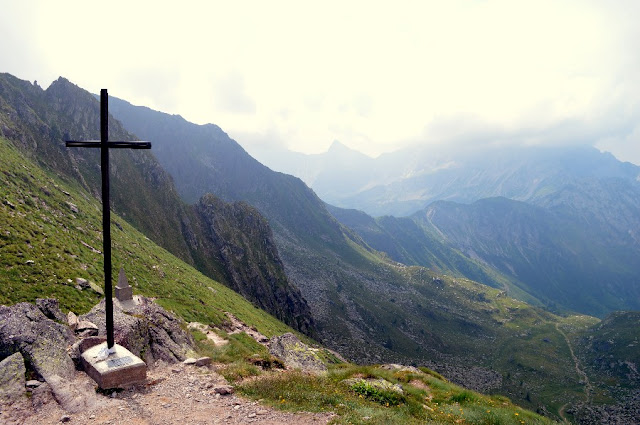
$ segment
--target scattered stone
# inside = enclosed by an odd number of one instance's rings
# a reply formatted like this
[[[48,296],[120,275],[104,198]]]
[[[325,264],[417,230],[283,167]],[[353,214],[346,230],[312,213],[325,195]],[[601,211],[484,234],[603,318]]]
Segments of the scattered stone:
[[[36,380],[30,380],[26,382],[25,385],[27,388],[32,389],[39,387],[42,383],[40,381]]]
[[[250,336],[257,342],[263,345],[267,345],[269,341],[267,337],[263,335],[253,328],[248,326],[229,312],[225,312],[229,320],[229,322],[225,324],[224,328],[229,335],[243,332]]]
[[[195,358],[188,358],[183,361],[183,364],[188,365],[195,365],[197,361]]]
[[[214,388],[214,393],[222,395],[230,395],[234,393],[234,387],[233,387],[229,385],[222,385],[224,386],[219,386]]]
[[[195,363],[195,366],[203,367],[201,366],[207,366],[211,364],[211,358],[206,356],[204,357],[198,358]]]
[[[65,423],[70,421],[71,419],[72,418],[68,415],[64,415],[60,418],[60,422]]]
[[[86,320],[80,320],[74,332],[80,336],[80,337],[84,337],[97,336],[99,331],[98,326],[91,322]]]
[[[76,214],[79,213],[79,209],[78,209],[77,205],[74,204],[68,201],[66,201],[67,206],[68,205],[72,212]]]
[[[380,366],[381,369],[394,371],[409,372],[418,374],[422,374],[422,372],[417,368],[413,366],[408,366],[397,364],[385,364]]]
[[[31,404],[35,411],[39,411],[41,409],[46,405],[55,401],[50,385],[46,383],[41,383],[41,385],[31,390]]]
[[[35,264],[35,261],[33,260],[28,260],[24,263],[27,265],[31,265],[30,266]]]
[[[156,378],[152,380],[147,382],[146,385],[147,386],[151,386],[156,385],[164,381],[166,379],[164,378]],[[134,397],[132,398],[135,398],[135,394]],[[174,371],[173,369],[172,371]]]
[[[77,413],[89,410],[98,404],[98,400],[97,395],[93,386],[88,381],[82,384],[55,375],[51,375],[47,380],[53,394],[54,398],[66,412],[73,413]]]
[[[69,311],[67,315],[67,322],[69,327],[74,331],[77,329],[79,321],[77,316],[71,311]]]
[[[76,283],[80,288],[85,289],[89,289],[90,287],[88,280],[80,277],[78,277],[74,280],[76,280]]]
[[[92,281],[90,281],[88,282],[91,289],[92,290],[97,293],[101,295],[104,295],[104,289]]]

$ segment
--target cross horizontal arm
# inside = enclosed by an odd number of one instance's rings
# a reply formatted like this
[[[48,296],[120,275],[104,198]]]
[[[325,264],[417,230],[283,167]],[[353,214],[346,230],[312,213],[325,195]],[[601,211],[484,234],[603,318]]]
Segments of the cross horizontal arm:
[[[111,141],[107,142],[107,148],[119,148],[142,149],[151,149],[151,142],[141,141],[132,141],[128,142],[122,141]],[[101,141],[97,140],[90,140],[88,141],[66,141],[66,147],[79,147],[96,148],[100,148],[102,145]]]

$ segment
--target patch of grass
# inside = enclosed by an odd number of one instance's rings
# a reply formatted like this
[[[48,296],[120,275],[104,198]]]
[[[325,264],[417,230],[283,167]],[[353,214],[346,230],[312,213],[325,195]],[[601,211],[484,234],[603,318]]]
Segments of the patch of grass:
[[[261,374],[262,372],[260,368],[254,365],[248,363],[244,361],[237,361],[225,365],[218,369],[218,373],[225,377],[230,383],[234,383],[250,377],[257,376]]]
[[[448,382],[448,381],[445,377],[438,373],[428,368],[424,367],[419,367],[419,370],[426,374],[434,377],[438,379],[443,381]]]
[[[450,401],[455,403],[459,403],[461,404],[474,402],[478,400],[478,399],[477,395],[473,392],[471,391],[465,390],[451,396]]]
[[[210,352],[213,362],[230,363],[240,361],[245,361],[255,355],[269,355],[267,349],[258,343],[245,333],[244,332],[228,336],[229,343],[219,347]]]
[[[336,413],[333,424],[388,424],[392,423],[413,424],[435,423],[450,424],[460,423],[471,424],[551,424],[553,421],[517,407],[505,398],[483,396],[422,372],[414,372],[410,375],[400,374],[374,366],[340,365],[331,367],[328,375],[316,377],[299,372],[265,373],[257,378],[240,383],[236,388],[242,394],[265,402],[280,409],[292,411],[330,411]],[[403,392],[400,399],[398,393],[391,395],[386,391],[369,383],[364,379],[385,380],[391,385],[401,385]],[[344,385],[347,379],[357,379],[352,384]]]

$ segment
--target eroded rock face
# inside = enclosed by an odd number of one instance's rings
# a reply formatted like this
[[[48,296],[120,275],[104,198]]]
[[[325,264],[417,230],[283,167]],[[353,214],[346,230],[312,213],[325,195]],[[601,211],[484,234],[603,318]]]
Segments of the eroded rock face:
[[[45,316],[50,319],[56,321],[60,323],[65,323],[66,319],[65,315],[60,311],[58,300],[50,298],[44,299],[36,299],[36,305]]]
[[[126,311],[118,302],[114,303],[114,338],[116,343],[121,345],[149,364],[159,360],[171,363],[182,361],[187,358],[188,352],[194,348],[194,342],[191,336],[186,330],[187,326],[183,321],[150,300],[141,296],[136,296],[136,302],[126,306]],[[85,320],[98,325],[98,336],[106,336],[105,313],[105,304],[103,300],[85,315],[80,316],[80,320]]]
[[[321,360],[315,350],[301,341],[293,333],[286,333],[281,336],[277,336],[272,338],[269,344],[269,350],[272,355],[282,360],[286,367],[290,369],[299,369],[307,372],[318,373],[322,373],[327,371],[327,367]]]
[[[20,303],[9,307],[0,305],[0,360],[16,353],[21,353],[25,360],[26,366],[45,379],[50,376],[57,375],[63,378],[70,378],[74,371],[74,365],[65,349],[72,344],[74,340],[73,334],[68,327],[48,319],[36,305],[28,303]]]

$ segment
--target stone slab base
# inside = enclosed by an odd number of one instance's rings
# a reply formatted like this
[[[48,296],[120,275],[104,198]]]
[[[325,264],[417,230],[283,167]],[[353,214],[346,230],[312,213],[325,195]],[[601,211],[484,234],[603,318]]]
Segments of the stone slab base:
[[[115,353],[110,354],[106,359],[100,360],[96,358],[99,352],[106,347],[107,343],[105,342],[88,349],[82,353],[82,361],[85,371],[98,385],[102,389],[117,388],[145,381],[147,368],[145,363],[125,348],[117,344],[114,345]]]

